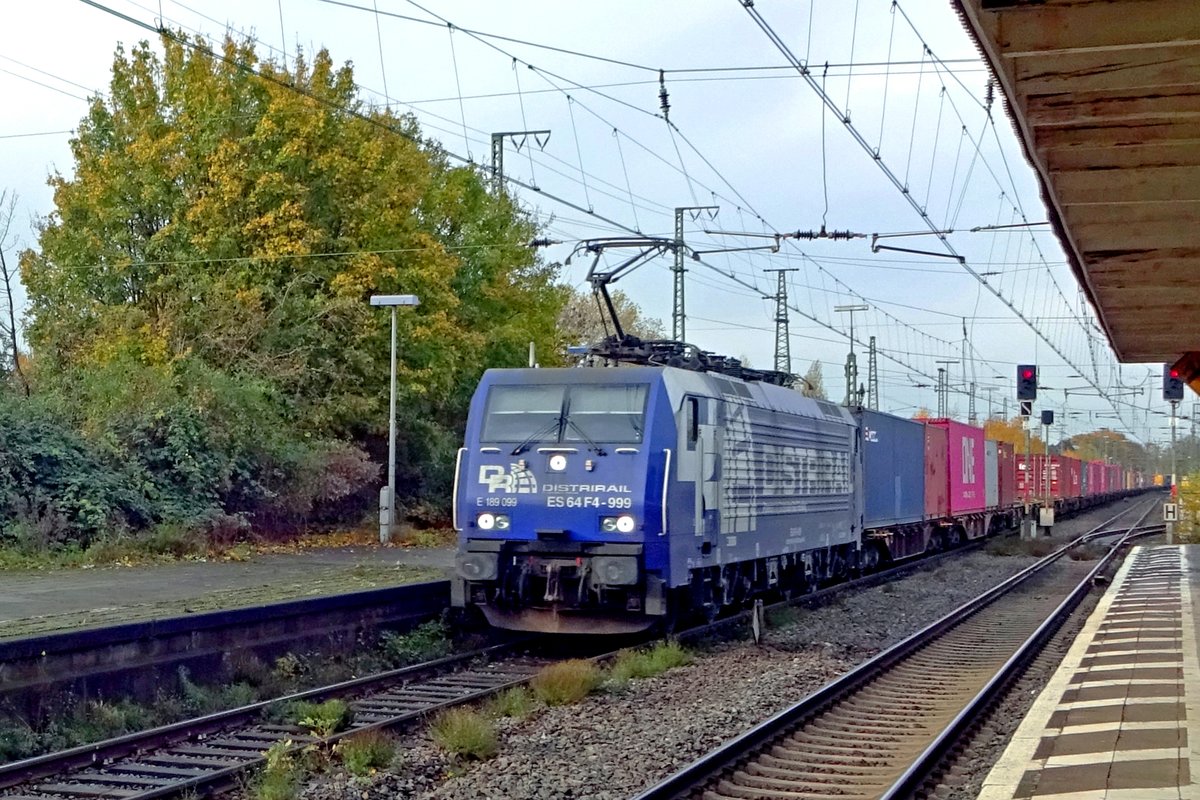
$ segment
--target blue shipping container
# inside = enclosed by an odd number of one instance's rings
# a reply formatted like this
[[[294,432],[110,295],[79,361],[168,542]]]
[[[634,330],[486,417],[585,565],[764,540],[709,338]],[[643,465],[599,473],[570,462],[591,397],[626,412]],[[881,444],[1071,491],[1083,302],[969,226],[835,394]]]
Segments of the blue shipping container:
[[[863,480],[865,517],[864,524],[867,529],[880,528],[921,521],[924,517],[925,491],[925,440],[924,423],[864,409],[858,413],[863,440]]]

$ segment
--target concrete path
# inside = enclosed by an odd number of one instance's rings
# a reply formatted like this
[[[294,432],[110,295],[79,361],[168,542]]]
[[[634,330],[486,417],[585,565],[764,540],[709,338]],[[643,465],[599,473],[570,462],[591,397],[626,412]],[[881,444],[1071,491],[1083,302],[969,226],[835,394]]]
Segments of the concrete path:
[[[256,556],[245,562],[189,562],[133,567],[104,567],[36,572],[0,572],[0,638],[242,606],[277,600],[325,595],[445,577],[453,562],[453,550],[440,548],[382,548],[356,547]]]

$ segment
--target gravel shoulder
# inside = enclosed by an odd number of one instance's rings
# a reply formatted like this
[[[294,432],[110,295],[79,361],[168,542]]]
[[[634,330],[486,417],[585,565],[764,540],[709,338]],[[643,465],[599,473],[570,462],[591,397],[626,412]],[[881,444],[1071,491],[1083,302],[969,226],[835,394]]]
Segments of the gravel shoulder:
[[[248,606],[277,601],[343,593],[349,591],[444,578],[453,561],[453,550],[444,548],[414,548],[350,547],[289,554],[262,554],[243,562],[180,562],[162,565],[0,573],[0,639]]]
[[[500,754],[488,762],[456,764],[437,750],[421,732],[403,737],[396,765],[368,779],[353,780],[337,771],[311,780],[302,793],[303,800],[364,800],[395,797],[452,800],[482,798],[590,798],[608,800],[628,798],[939,617],[1037,560],[1028,555],[997,555],[983,549],[952,558],[891,583],[842,596],[829,606],[788,613],[790,625],[769,630],[762,646],[733,642],[700,653],[695,663],[650,679],[632,682],[624,692],[595,694],[576,706],[545,709],[523,720],[500,720]],[[1055,539],[1067,539],[1101,523],[1133,502],[1125,501],[1059,524]]]

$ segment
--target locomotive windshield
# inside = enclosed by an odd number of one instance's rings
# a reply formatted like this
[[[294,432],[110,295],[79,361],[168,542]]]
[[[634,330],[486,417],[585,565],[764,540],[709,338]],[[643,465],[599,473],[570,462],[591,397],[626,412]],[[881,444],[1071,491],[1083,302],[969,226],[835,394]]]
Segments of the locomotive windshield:
[[[493,386],[489,392],[482,434],[482,441],[501,443],[520,442],[569,443],[594,441],[616,443],[638,443],[642,441],[647,386],[643,384],[618,385],[551,385]]]

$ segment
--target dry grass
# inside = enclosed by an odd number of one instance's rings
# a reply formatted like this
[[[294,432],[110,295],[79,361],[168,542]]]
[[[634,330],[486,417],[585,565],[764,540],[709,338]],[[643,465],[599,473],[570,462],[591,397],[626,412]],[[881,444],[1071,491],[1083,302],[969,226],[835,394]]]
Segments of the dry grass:
[[[547,705],[553,706],[571,704],[583,699],[599,686],[603,678],[601,671],[594,663],[586,660],[574,659],[546,666],[531,680],[530,685],[536,697]]]
[[[1022,539],[1016,536],[1005,536],[989,541],[985,551],[994,556],[1017,556],[1044,557],[1059,547],[1061,543],[1048,538],[1028,539]]]
[[[475,710],[464,708],[451,708],[438,715],[431,724],[429,730],[430,736],[437,745],[450,754],[460,757],[481,760],[491,759],[498,752],[498,738],[492,721]]]
[[[1072,560],[1077,561],[1091,561],[1100,559],[1108,551],[1104,547],[1094,544],[1086,544],[1075,548],[1068,552],[1067,556]]]

